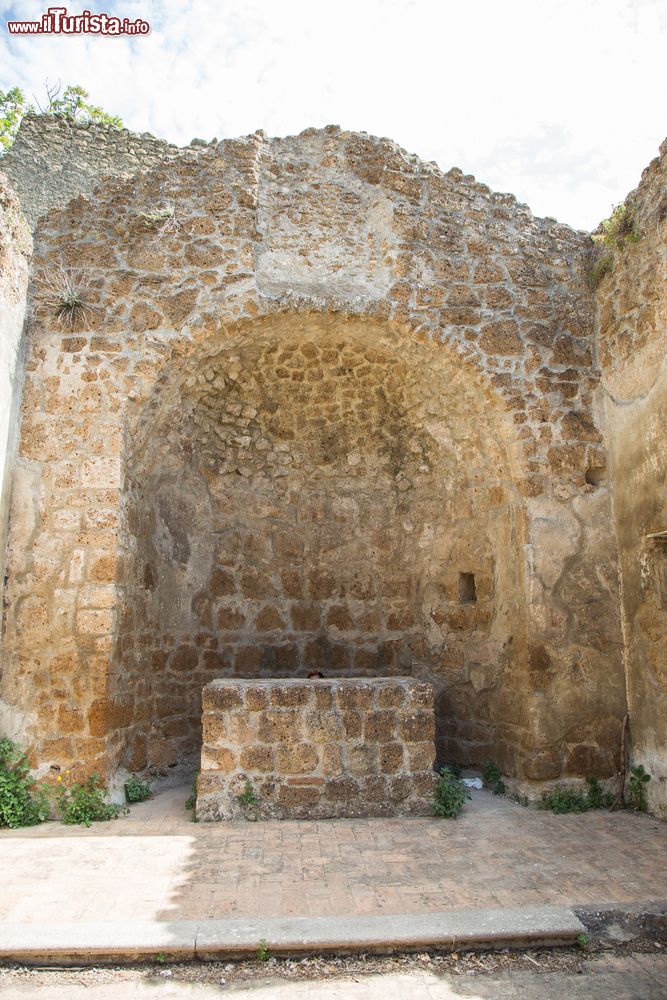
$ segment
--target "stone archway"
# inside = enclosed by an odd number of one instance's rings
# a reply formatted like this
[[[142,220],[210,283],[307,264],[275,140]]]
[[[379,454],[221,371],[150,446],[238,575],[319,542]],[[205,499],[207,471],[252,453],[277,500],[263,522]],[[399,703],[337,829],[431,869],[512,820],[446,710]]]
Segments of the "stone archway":
[[[205,343],[165,368],[126,436],[121,547],[123,605],[115,647],[116,699],[131,706],[131,722],[116,740],[127,747],[125,763],[131,770],[160,769],[187,764],[199,749],[200,689],[214,676],[304,676],[312,668],[331,676],[411,674],[431,678],[439,690],[439,756],[480,763],[491,752],[500,760],[512,726],[520,726],[516,674],[523,664],[524,634],[521,573],[522,505],[515,487],[513,431],[495,394],[443,346],[420,342],[398,324],[326,314],[286,313],[239,325],[222,339]]]

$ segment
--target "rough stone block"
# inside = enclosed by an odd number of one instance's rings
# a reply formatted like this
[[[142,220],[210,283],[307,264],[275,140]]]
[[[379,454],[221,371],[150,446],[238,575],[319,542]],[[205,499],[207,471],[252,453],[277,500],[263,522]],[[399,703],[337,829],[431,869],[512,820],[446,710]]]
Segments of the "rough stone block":
[[[198,819],[211,820],[244,816],[248,808],[258,818],[309,818],[430,813],[434,774],[429,770],[435,757],[435,744],[427,735],[433,732],[433,692],[428,684],[401,676],[393,678],[357,679],[216,680],[205,687],[203,697],[203,745],[197,807]],[[240,797],[249,781],[258,801],[249,807]],[[413,742],[405,742],[399,735],[404,729]]]

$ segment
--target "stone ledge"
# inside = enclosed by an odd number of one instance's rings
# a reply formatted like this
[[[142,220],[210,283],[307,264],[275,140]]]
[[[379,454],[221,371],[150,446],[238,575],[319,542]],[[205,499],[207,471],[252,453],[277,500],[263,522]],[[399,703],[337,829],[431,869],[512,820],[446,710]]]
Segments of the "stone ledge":
[[[327,953],[350,954],[361,952],[377,954],[425,950],[453,951],[469,948],[540,947],[572,944],[586,929],[569,908],[544,906],[512,908],[472,909],[444,912],[379,916],[309,917],[160,922],[146,921],[51,923],[4,923],[0,951],[0,962],[18,962],[22,964],[91,965],[154,961],[159,953],[167,960],[189,961],[255,958],[260,940],[265,940],[271,953],[279,957]]]

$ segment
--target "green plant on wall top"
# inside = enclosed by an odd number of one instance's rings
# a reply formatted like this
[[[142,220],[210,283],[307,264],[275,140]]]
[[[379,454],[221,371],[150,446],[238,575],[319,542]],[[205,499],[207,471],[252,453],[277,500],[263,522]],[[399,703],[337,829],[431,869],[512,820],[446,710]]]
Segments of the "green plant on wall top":
[[[610,217],[602,222],[592,238],[595,243],[613,250],[622,248],[627,243],[638,242],[641,237],[636,222],[632,208],[624,202],[614,208]]]
[[[458,815],[466,801],[471,798],[470,792],[462,779],[455,774],[450,768],[445,767],[441,769],[434,793],[432,806],[434,815],[443,818],[454,818]]]
[[[615,251],[621,250],[628,244],[636,243],[642,238],[631,206],[624,203],[614,208],[609,218],[603,221],[592,236],[597,251],[590,267],[589,276],[589,284],[594,288],[598,287],[606,275],[612,272],[613,268]]]
[[[15,87],[7,91],[0,90],[0,155],[12,146],[24,115],[29,111],[34,110],[32,106],[27,102],[21,88]]]
[[[24,116],[38,111],[51,114],[74,121],[87,122],[96,122],[116,128],[122,128],[123,123],[120,117],[108,114],[101,108],[90,103],[88,92],[79,85],[67,85],[61,95],[62,83],[54,85],[46,85],[46,105],[38,108],[27,100],[22,90],[18,86],[5,91],[0,90],[0,155],[8,150],[13,144]]]
[[[14,828],[39,824],[48,818],[49,811],[46,793],[38,787],[29,773],[30,768],[25,755],[17,745],[9,739],[3,737],[0,741],[0,826]]]

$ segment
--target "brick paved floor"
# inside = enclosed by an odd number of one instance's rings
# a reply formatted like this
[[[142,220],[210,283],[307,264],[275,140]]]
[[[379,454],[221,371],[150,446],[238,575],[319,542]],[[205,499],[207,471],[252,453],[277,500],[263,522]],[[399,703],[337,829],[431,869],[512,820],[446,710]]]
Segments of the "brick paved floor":
[[[331,915],[393,913],[538,903],[579,904],[667,898],[667,825],[648,816],[598,811],[564,817],[525,808],[483,792],[473,792],[473,799],[456,821],[421,818],[251,823],[193,824],[183,806],[189,789],[172,789],[132,809],[130,817],[81,829],[53,823],[27,830],[0,831],[3,884],[0,896],[0,919],[24,922],[29,920],[202,919],[229,916]]]

